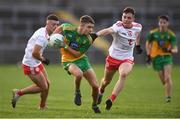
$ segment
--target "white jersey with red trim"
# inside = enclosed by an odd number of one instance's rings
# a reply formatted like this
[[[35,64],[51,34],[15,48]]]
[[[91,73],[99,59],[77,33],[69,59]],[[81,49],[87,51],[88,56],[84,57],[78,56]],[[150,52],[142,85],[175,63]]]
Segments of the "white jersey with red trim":
[[[25,54],[22,61],[23,64],[31,67],[35,67],[39,65],[41,62],[41,61],[37,59],[32,56],[33,50],[36,44],[37,45],[38,45],[42,47],[40,51],[40,55],[42,55],[44,50],[47,46],[48,44],[48,40],[46,40],[50,37],[49,36],[47,32],[46,27],[43,27],[41,28],[34,32],[34,33],[30,39],[29,40],[25,50]]]
[[[133,60],[134,60],[133,54],[133,50],[136,42],[136,40],[142,29],[142,25],[138,23],[134,22],[132,23],[133,25],[132,27],[128,29],[129,28],[124,28],[123,23],[122,25],[122,21],[117,21],[111,28],[113,29],[114,33],[112,34],[113,38],[113,41],[109,49],[109,55],[114,58],[120,60],[128,59]]]

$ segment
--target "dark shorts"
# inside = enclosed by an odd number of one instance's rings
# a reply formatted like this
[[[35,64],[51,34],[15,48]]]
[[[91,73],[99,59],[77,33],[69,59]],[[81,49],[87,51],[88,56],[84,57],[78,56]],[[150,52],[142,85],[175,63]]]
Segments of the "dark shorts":
[[[69,62],[63,62],[62,64],[64,69],[68,71],[69,66],[72,64],[75,64],[77,66],[84,72],[91,68],[92,68],[89,62],[87,57],[84,57],[75,61]],[[70,72],[68,72],[68,73],[69,73]]]
[[[159,71],[163,70],[164,66],[169,64],[173,64],[172,57],[171,55],[165,55],[163,56],[157,56],[154,58],[152,58],[152,63],[154,70]]]

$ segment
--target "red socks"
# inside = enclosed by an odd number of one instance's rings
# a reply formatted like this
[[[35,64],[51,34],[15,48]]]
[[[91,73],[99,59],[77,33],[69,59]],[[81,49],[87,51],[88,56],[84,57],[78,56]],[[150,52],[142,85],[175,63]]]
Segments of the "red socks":
[[[16,93],[20,96],[24,95],[22,94],[24,93],[20,90]]]
[[[117,96],[114,94],[113,93],[110,97],[110,98],[112,101],[113,102],[114,102]]]

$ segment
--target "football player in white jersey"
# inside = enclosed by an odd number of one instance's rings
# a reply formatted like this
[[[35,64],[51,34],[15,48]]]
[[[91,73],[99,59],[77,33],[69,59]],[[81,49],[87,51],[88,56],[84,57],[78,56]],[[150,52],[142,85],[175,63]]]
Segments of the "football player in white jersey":
[[[134,19],[135,13],[134,9],[130,7],[126,7],[123,11],[122,17],[122,21],[118,21],[110,27],[99,31],[97,34],[99,36],[104,36],[110,34],[113,36],[113,41],[109,49],[109,54],[106,59],[106,63],[105,67],[104,76],[101,82],[101,84],[99,90],[100,94],[99,95],[98,104],[100,104],[102,99],[103,94],[106,87],[111,81],[116,71],[120,72],[119,73],[119,79],[114,87],[114,88],[111,95],[106,101],[106,109],[109,111],[112,105],[118,95],[122,90],[124,86],[126,77],[131,71],[133,67],[134,63],[133,51],[135,46],[136,52],[137,54],[141,54],[142,50],[139,43],[140,41],[140,33],[142,28],[141,24],[134,22]]]
[[[28,76],[32,81],[34,84],[30,86],[20,89],[13,89],[12,107],[15,108],[18,100],[22,95],[29,94],[33,94],[40,93],[41,100],[40,103],[39,108],[41,109],[45,109],[46,107],[46,102],[48,94],[50,83],[49,79],[48,81],[48,76],[46,70],[43,65],[44,64],[48,65],[50,61],[42,56],[44,50],[48,44],[48,41],[49,35],[53,33],[53,32],[59,24],[59,20],[57,16],[53,14],[51,14],[47,16],[46,21],[46,26],[38,29],[39,30],[35,31],[31,38],[30,38],[28,42],[25,50],[25,54],[22,61],[22,65],[24,72],[24,74]]]

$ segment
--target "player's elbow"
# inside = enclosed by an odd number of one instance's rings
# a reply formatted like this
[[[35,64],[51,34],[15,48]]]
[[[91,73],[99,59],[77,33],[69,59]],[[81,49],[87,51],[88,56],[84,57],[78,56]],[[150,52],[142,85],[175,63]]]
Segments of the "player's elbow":
[[[105,36],[111,33],[112,32],[110,28],[105,28],[107,29],[99,30],[101,31],[97,32],[97,36],[102,37],[100,36]]]

